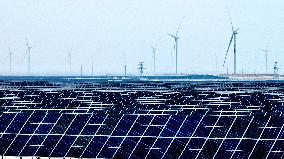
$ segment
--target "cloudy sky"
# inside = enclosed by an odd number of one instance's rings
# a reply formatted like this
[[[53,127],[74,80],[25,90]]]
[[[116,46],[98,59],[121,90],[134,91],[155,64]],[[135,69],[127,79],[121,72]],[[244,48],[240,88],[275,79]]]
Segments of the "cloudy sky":
[[[146,69],[145,73],[150,75],[153,71],[153,59],[150,44],[157,44],[156,72],[161,74],[168,73],[174,73],[174,40],[166,34],[175,32],[179,23],[181,22],[179,46],[179,73],[217,73],[225,73],[228,67],[229,72],[233,72],[233,49],[229,52],[226,66],[222,67],[226,49],[232,33],[226,6],[229,6],[235,28],[240,28],[237,40],[237,72],[256,73],[265,73],[265,58],[261,49],[265,49],[268,44],[270,51],[268,57],[269,72],[273,72],[273,62],[278,61],[280,69],[280,73],[284,73],[284,49],[283,45],[284,29],[284,3],[279,0],[270,1],[266,0],[251,1],[243,0],[124,0],[0,0],[0,47],[1,61],[0,74],[9,74],[9,60],[8,47],[13,52],[12,59],[12,72],[16,75],[28,74],[28,68],[25,37],[27,37],[31,47],[31,71],[33,75],[66,75],[68,71],[68,51],[72,53],[72,74],[79,75],[81,64],[85,75],[91,74],[91,66],[93,62],[95,74],[124,74],[124,63],[127,63],[128,73],[137,74],[137,62],[144,61]]]

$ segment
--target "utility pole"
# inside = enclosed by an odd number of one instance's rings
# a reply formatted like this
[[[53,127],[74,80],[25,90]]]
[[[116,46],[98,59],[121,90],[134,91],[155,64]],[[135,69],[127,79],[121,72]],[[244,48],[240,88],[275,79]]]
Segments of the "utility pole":
[[[145,68],[144,67],[144,62],[139,62],[137,70],[138,68],[139,71],[141,76],[142,76]]]

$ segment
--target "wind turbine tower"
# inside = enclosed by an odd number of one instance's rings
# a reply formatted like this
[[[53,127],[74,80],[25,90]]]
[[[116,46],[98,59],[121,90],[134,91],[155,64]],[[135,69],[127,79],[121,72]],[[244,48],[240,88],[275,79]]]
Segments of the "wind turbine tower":
[[[30,52],[32,47],[29,45],[27,38],[26,39],[26,44],[27,48],[26,53],[28,53],[28,73],[30,73],[30,68],[31,64],[30,66],[31,62],[31,53]]]
[[[179,73],[178,72],[178,41],[180,37],[178,36],[179,30],[181,23],[180,23],[174,36],[174,34],[167,34],[171,37],[174,38],[175,42],[174,49],[176,53],[176,57],[175,62],[176,60],[175,70],[175,74]]]
[[[153,73],[156,74],[156,58],[157,44],[161,39],[161,37],[156,43],[156,44],[149,46],[152,48],[153,58]]]
[[[128,76],[127,75],[127,65],[126,62],[127,64],[126,60],[127,62],[125,53],[123,50],[122,59],[123,57],[124,69],[124,77]]]
[[[124,65],[124,77],[128,76],[127,75],[127,67],[128,66]]]
[[[268,65],[267,66],[268,58],[268,54],[269,50],[268,49],[268,45],[267,48],[264,50],[260,50],[264,52],[265,56],[265,61],[266,73],[267,75]]]
[[[94,72],[93,61],[92,63],[91,74],[93,78],[93,70]]]
[[[80,75],[82,79],[83,76],[83,66],[81,64],[80,71]]]
[[[154,74],[156,74],[156,47],[154,46],[149,46],[152,48],[153,58],[153,69],[154,67],[153,71],[154,69]]]
[[[69,75],[71,75],[71,68],[72,60],[71,49],[69,53],[68,52],[68,57],[69,71]]]
[[[238,33],[239,27],[238,29],[234,29],[233,22],[232,24],[232,19],[228,8],[227,7],[228,13],[230,20],[232,31],[231,39],[230,40],[226,53],[225,59],[223,65],[223,66],[225,65],[227,56],[231,46],[232,42],[234,43],[234,47],[233,45],[234,49],[234,73],[236,76],[236,68],[237,70],[236,61],[236,50],[237,52],[236,47],[236,43],[237,37],[236,37]]]
[[[12,69],[12,54],[14,54],[10,51],[10,47],[9,49],[9,63],[10,61],[9,66],[9,71],[11,75]]]

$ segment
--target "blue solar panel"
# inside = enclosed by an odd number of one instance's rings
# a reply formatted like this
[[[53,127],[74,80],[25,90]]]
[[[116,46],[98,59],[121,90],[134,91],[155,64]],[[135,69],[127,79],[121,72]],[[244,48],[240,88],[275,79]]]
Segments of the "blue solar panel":
[[[186,82],[138,81],[123,81],[117,82],[104,80],[100,81],[44,81],[0,82],[0,113],[0,154],[6,156],[23,156],[97,158],[250,158],[279,158],[284,157],[283,143],[284,139],[283,111],[284,95],[283,89],[284,83],[280,82],[243,82],[221,81]],[[9,87],[4,86],[9,83]]]
[[[0,127],[0,131],[3,132],[5,131],[9,124],[13,119],[16,114],[14,113],[5,113],[1,115],[0,118],[0,124],[1,122]]]
[[[56,146],[55,146],[50,154],[50,156],[59,157],[65,156],[65,154],[69,151],[70,147],[76,138],[77,137],[71,136],[62,136]]]
[[[19,155],[19,154],[24,146],[25,146],[27,141],[28,141],[29,137],[30,136],[24,135],[19,135],[14,138],[14,139],[9,145],[4,153],[4,155],[11,156],[15,155],[15,154]]]
[[[27,156],[31,156],[31,154],[34,155],[39,147],[41,146],[41,144],[44,140],[45,136],[43,135],[33,135],[35,136],[30,136],[30,138],[28,142],[26,144],[21,151],[22,152],[18,155]]]
[[[33,155],[40,156],[49,156],[53,149],[59,141],[61,137],[62,136],[58,136],[51,135],[47,136],[42,144],[43,145],[49,145],[47,146],[42,146],[38,147],[38,148],[35,154]]]
[[[8,133],[13,133],[17,134],[21,130],[28,118],[29,118],[30,114],[19,113],[19,115],[18,113],[12,122],[11,120],[11,125],[8,126],[5,132]]]
[[[118,143],[120,140],[109,138],[108,140],[108,137],[94,137],[88,146],[86,150],[82,155],[81,157],[91,158],[93,157],[97,157],[101,155],[107,154],[109,152],[110,154],[114,153],[115,149],[109,148],[111,149],[107,148],[113,145],[110,144],[118,144]]]
[[[65,134],[70,135],[79,135],[82,130],[87,123],[86,123],[88,119],[89,119],[91,115],[84,115],[80,114],[76,116],[75,120],[74,120]]]

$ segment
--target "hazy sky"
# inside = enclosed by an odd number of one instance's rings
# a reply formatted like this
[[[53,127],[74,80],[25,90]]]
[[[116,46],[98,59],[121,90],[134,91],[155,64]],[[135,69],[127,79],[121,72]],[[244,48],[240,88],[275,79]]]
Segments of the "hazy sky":
[[[179,72],[186,73],[216,73],[215,53],[217,57],[217,65],[220,73],[225,73],[228,66],[229,72],[233,72],[233,49],[231,49],[226,66],[222,67],[225,54],[232,32],[226,8],[229,6],[235,28],[240,28],[237,40],[237,72],[241,72],[242,68],[249,73],[258,73],[265,72],[265,61],[264,54],[260,50],[265,49],[268,43],[270,51],[268,63],[269,71],[273,72],[273,61],[279,61],[280,73],[284,73],[284,50],[283,46],[284,28],[284,3],[280,0],[269,1],[265,0],[252,1],[244,0],[0,0],[0,43],[1,63],[0,74],[9,74],[9,59],[8,48],[10,47],[13,53],[12,68],[13,74],[27,74],[27,60],[25,38],[26,36],[31,46],[31,70],[32,74],[65,75],[68,71],[68,53],[72,48],[72,74],[80,75],[80,68],[82,64],[84,75],[91,74],[91,66],[93,62],[95,74],[104,74],[108,73],[123,74],[124,70],[123,65],[127,63],[128,73],[137,74],[137,65],[139,61],[145,62],[145,74],[151,74],[153,65],[152,51],[149,46],[161,38],[157,46],[156,73],[174,73],[174,40],[167,35],[176,31],[178,25],[181,21],[179,47]]]

